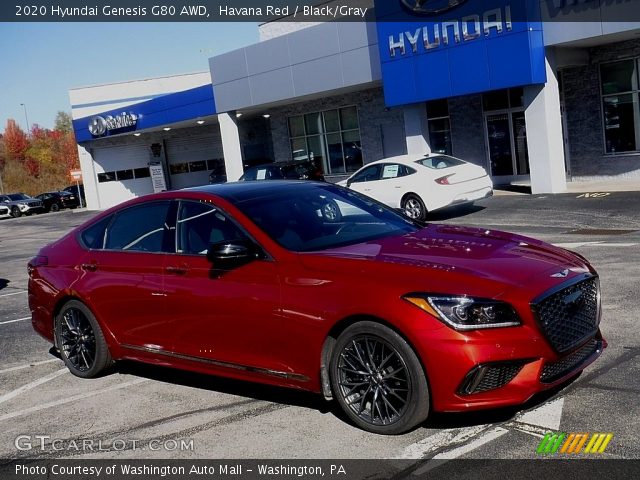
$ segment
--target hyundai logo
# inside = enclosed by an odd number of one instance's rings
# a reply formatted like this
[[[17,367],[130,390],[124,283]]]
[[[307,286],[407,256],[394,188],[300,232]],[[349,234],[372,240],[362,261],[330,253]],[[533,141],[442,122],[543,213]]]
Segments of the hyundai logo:
[[[565,278],[567,277],[569,273],[569,269],[566,269],[559,272],[552,274],[551,277],[556,278]]]
[[[136,126],[139,116],[133,113],[123,112],[114,116],[110,115],[105,117],[99,116],[95,116],[90,119],[88,125],[89,132],[94,136],[97,137],[104,135],[108,131],[117,130]]]
[[[94,136],[101,136],[106,133],[107,127],[106,120],[100,116],[95,116],[90,119],[88,126],[89,132]]]
[[[441,14],[457,7],[468,0],[401,0],[401,4],[412,13],[431,16]]]

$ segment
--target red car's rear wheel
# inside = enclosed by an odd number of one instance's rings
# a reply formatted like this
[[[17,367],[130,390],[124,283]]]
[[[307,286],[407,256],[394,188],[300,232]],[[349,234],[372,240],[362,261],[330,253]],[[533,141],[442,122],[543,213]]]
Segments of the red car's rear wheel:
[[[73,300],[66,303],[56,317],[55,326],[55,337],[60,354],[65,364],[74,375],[84,378],[90,378],[95,377],[102,373],[111,365],[112,361],[107,345],[101,330],[92,312],[82,303],[74,299]]]

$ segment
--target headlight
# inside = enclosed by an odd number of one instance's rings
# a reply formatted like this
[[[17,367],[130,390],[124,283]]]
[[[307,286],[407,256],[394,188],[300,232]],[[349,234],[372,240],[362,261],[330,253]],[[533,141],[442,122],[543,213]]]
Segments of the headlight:
[[[414,293],[403,296],[402,298],[442,321],[449,326],[457,330],[469,330],[517,326],[521,324],[520,319],[512,306],[507,303],[495,300],[460,296],[448,296]]]

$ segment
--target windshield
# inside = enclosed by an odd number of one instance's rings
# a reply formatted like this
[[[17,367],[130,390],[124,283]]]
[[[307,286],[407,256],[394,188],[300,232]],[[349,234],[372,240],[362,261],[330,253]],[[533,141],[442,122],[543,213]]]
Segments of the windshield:
[[[15,194],[9,194],[8,196],[12,201],[27,200],[31,198],[27,195],[22,193],[19,193]]]
[[[323,250],[360,243],[378,238],[409,233],[419,229],[412,222],[385,206],[355,192],[333,185],[319,185],[310,183],[288,188],[267,195],[238,202],[237,207],[273,239],[287,249],[298,252],[315,251]]]

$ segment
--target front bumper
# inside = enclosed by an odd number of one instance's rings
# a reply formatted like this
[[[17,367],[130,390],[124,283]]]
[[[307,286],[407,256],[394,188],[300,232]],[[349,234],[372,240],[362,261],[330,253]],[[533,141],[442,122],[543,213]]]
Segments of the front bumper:
[[[21,213],[34,213],[43,212],[45,209],[44,205],[21,205],[18,207]]]
[[[430,385],[434,411],[453,412],[521,405],[536,394],[555,387],[575,376],[600,356],[607,344],[599,332],[595,336],[566,354],[557,355],[540,334],[530,335],[534,330],[524,326],[505,329],[497,335],[495,329],[491,338],[487,335],[475,335],[477,339],[461,338],[445,339],[439,346],[441,352],[434,352],[435,343],[430,341],[429,353],[425,356],[425,364]],[[438,357],[448,359],[445,366],[432,359]],[[446,330],[438,330],[442,334]]]

